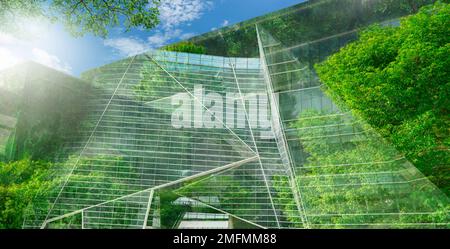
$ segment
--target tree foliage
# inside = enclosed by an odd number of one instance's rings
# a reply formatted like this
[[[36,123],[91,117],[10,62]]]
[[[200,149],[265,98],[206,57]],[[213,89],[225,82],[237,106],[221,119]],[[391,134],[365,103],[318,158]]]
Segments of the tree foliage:
[[[359,129],[360,135],[347,136],[345,130],[338,132],[333,128],[349,122],[347,117],[335,115],[325,111],[305,111],[290,127],[295,128],[302,144],[303,149],[308,155],[306,163],[299,168],[296,179],[305,207],[309,222],[313,224],[313,228],[348,228],[348,224],[360,228],[382,225],[389,227],[398,227],[411,226],[415,223],[441,223],[446,221],[449,207],[445,197],[426,181],[401,184],[389,184],[396,181],[408,182],[408,169],[404,160],[395,160],[397,152],[366,125],[358,122],[353,124],[353,129]],[[287,179],[280,176],[275,176],[275,189],[283,207],[283,211],[291,222],[301,224],[300,217],[294,201],[289,190]],[[411,210],[430,211],[429,213],[419,214],[411,213]],[[393,217],[392,213],[398,214]],[[338,136],[335,134],[344,133]]]
[[[0,228],[21,228],[23,223],[24,214],[35,198],[46,198],[51,189],[56,186],[56,182],[53,180],[49,180],[49,170],[52,165],[51,163],[43,161],[33,161],[29,159],[24,159],[9,163],[0,163]]]
[[[438,1],[436,4],[422,8],[419,13],[402,19],[400,26],[396,27],[373,26],[361,33],[358,41],[350,44],[337,53],[328,58],[325,62],[316,66],[319,77],[330,89],[330,94],[354,111],[393,142],[397,149],[404,153],[408,159],[436,184],[448,193],[450,176],[447,165],[450,161],[449,150],[450,139],[448,130],[449,124],[449,101],[450,85],[449,78],[450,58],[450,5]]]
[[[181,42],[171,45],[165,46],[163,49],[167,51],[181,52],[197,54],[204,54],[206,53],[206,49],[204,46],[193,44],[195,43],[189,42]]]
[[[255,24],[269,32],[286,47],[304,44],[291,51],[302,60],[308,60],[314,63],[333,52],[344,43],[355,38],[353,32],[348,32],[368,25],[375,22],[382,22],[417,12],[418,8],[427,4],[435,2],[436,0],[314,0],[310,0],[283,10],[227,27],[190,39],[193,43],[205,46],[210,54],[226,56],[258,57],[258,46],[256,36]],[[330,38],[335,35],[339,36]]]
[[[160,212],[161,228],[168,229],[175,228],[176,223],[181,219],[185,212],[191,208],[186,205],[178,205],[173,203],[176,199],[180,197],[180,196],[170,191],[162,191],[159,193],[160,203]]]
[[[240,177],[244,177],[244,179],[238,179],[237,176],[223,175],[218,175],[206,180],[201,180],[177,190],[179,194],[190,197],[200,196],[211,191],[211,186],[215,186],[215,194],[218,198],[218,202],[223,210],[233,210],[233,214],[238,216],[246,214],[246,209],[252,208],[255,210],[261,210],[261,204],[254,203],[251,201],[253,197],[251,186],[246,186],[246,181],[251,182],[254,178],[247,176],[239,176]],[[212,204],[213,206],[219,204]]]
[[[150,61],[144,63],[142,68],[140,74],[141,79],[139,83],[133,86],[133,90],[135,94],[137,100],[144,101],[151,101],[156,100],[163,97],[168,93],[176,93],[177,86],[176,83],[161,74],[161,69],[154,63]]]
[[[390,12],[393,7],[395,8],[393,9],[402,9],[406,10],[410,13],[414,13],[418,11],[419,7],[425,5],[430,4],[434,2],[433,0],[384,0],[380,2],[378,6],[379,10],[383,13]]]
[[[52,202],[50,201],[60,189],[60,183],[66,179],[60,173],[75,163],[78,157],[71,157],[65,164],[66,166],[45,161],[34,161],[28,158],[8,163],[4,163],[0,162],[0,228],[22,228],[23,223],[28,214],[30,219],[36,218],[33,215],[34,209],[48,211]],[[84,193],[86,198],[90,200],[102,201],[99,197],[119,195],[119,196],[129,194],[130,188],[124,188],[125,181],[118,179],[117,174],[129,175],[138,173],[126,164],[126,160],[120,157],[104,156],[98,156],[96,157],[79,159],[76,170],[71,174],[70,183],[66,187],[63,197],[75,200],[69,208],[66,206],[57,206],[61,210],[67,208],[66,213],[70,212],[74,210],[84,208],[86,203],[80,201],[80,194],[76,189],[85,188],[90,188],[89,192]],[[81,222],[80,217],[75,216],[65,220],[58,221],[48,224],[53,228],[68,228],[68,222],[73,223],[73,227],[80,226]],[[86,169],[94,164],[101,168],[104,173],[92,172]],[[126,220],[134,217],[135,213],[119,212]],[[123,203],[117,203],[116,209],[122,208]],[[112,166],[116,167],[115,171],[110,170]]]
[[[132,28],[141,27],[145,29],[150,29],[156,26],[159,22],[158,17],[160,0],[130,0],[126,1],[118,0],[54,0],[50,1],[38,0],[0,0],[0,20],[2,23],[2,29],[7,29],[14,30],[16,22],[22,18],[48,17],[51,20],[63,23],[68,31],[74,35],[79,36],[90,33],[104,37],[108,35],[108,29],[114,27],[123,26],[128,30]]]

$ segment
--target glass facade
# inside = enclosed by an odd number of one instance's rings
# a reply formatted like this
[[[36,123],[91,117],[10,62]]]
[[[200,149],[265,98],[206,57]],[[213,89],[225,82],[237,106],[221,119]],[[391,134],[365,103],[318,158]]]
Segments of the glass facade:
[[[320,82],[312,66],[356,38],[358,29],[375,22],[385,25],[396,25],[398,18],[416,10],[390,3],[384,11],[382,1],[344,0],[312,1],[211,33],[190,40],[206,47],[210,56],[157,50],[134,56],[84,73],[82,79],[92,84],[90,94],[81,105],[88,113],[82,124],[82,128],[57,156],[58,172],[55,176],[59,184],[49,200],[37,200],[29,210],[24,228],[177,228],[190,212],[207,216],[228,217],[233,228],[387,228],[448,227],[449,199],[409,162],[367,124],[330,98],[331,92]],[[175,222],[168,222],[168,211],[177,213]]]

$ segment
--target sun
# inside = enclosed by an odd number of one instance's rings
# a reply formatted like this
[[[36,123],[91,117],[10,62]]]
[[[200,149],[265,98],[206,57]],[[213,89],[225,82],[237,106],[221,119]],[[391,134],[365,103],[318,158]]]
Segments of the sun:
[[[40,47],[43,40],[49,40],[49,31],[48,32],[49,21],[41,18],[19,18],[17,22],[17,30],[8,32],[0,32],[0,71],[11,67],[25,61],[34,60],[42,64],[50,64],[52,57],[42,49]],[[50,40],[47,44],[52,42]]]
[[[21,59],[8,49],[0,46],[0,70],[2,70],[13,66],[21,62],[23,60]]]

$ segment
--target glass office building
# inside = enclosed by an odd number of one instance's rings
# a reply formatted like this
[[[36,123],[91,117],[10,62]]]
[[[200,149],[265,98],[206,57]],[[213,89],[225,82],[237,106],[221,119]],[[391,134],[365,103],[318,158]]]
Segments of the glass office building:
[[[58,166],[54,176],[58,184],[49,199],[39,199],[28,209],[24,228],[179,228],[223,227],[236,228],[424,228],[449,227],[449,203],[447,197],[388,142],[367,124],[342,105],[338,105],[326,94],[327,90],[314,71],[314,64],[320,62],[346,44],[356,39],[359,30],[371,24],[397,25],[400,17],[416,11],[418,6],[406,6],[379,0],[319,0],[307,2],[261,17],[190,39],[190,41],[206,47],[208,54],[193,54],[156,50],[134,56],[84,73],[82,79],[89,87],[89,92],[77,106],[85,112],[76,132],[72,132],[55,158]]]

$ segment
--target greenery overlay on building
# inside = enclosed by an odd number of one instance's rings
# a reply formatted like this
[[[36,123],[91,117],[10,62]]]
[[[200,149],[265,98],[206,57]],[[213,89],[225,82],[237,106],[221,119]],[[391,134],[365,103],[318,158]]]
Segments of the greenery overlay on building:
[[[0,74],[0,128],[0,228],[170,228],[213,225],[231,228],[449,228],[449,143],[448,126],[450,9],[447,1],[335,0],[314,0],[152,51],[130,57],[86,72],[78,79],[32,63],[9,69]],[[251,105],[266,103],[270,128],[252,122]],[[189,111],[186,128],[172,127],[173,116],[183,105],[198,107]],[[217,115],[217,107],[224,108],[227,92],[235,95],[224,116]],[[198,117],[214,122],[214,127],[195,124]],[[174,96],[182,96],[189,101],[173,103]]]

